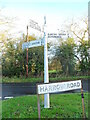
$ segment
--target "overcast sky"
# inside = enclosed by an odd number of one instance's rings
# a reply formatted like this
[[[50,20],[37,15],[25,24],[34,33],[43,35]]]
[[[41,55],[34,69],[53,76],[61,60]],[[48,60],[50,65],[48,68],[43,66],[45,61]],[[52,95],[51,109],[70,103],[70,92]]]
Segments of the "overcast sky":
[[[88,14],[88,0],[73,0],[73,3],[72,0],[0,0],[0,7],[4,9],[3,10],[4,15],[6,15],[10,17],[17,17],[18,19],[17,25],[19,30],[21,29],[22,31],[25,30],[25,26],[28,24],[30,19],[34,20],[34,21],[38,22],[38,23],[42,28],[42,26],[44,22],[44,16],[46,16],[48,30],[52,31],[54,27],[54,30],[59,29],[64,22],[69,20],[70,19],[75,18],[79,18],[83,16],[87,16]]]

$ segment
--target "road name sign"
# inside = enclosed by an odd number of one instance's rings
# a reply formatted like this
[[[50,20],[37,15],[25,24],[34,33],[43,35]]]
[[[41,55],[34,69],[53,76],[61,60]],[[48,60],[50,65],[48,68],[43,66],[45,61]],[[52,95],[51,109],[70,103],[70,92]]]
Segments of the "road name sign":
[[[72,81],[66,82],[62,82],[58,83],[60,82],[56,83],[44,84],[37,85],[37,88],[38,92],[37,90],[38,94],[41,94],[54,93],[66,91],[78,89],[81,89],[81,80],[77,80],[79,81]]]
[[[85,108],[84,99],[83,89],[81,80],[76,80],[78,81],[73,81],[61,82],[55,83],[45,84],[41,84],[39,85],[38,83],[37,88],[37,96],[38,100],[37,98],[38,102],[37,101],[38,105],[38,116],[40,120],[40,97],[38,97],[42,94],[56,93],[60,92],[73,90],[77,89],[81,89],[82,104],[83,118],[86,118]]]
[[[41,46],[44,45],[44,40],[42,38],[41,40],[37,40],[28,42],[23,43],[22,45],[22,49],[30,48],[35,47]]]

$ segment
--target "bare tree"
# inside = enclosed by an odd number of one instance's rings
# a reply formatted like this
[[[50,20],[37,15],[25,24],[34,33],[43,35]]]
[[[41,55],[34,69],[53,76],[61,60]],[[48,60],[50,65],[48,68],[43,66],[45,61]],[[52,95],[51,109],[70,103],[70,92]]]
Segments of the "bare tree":
[[[73,19],[72,21],[68,26],[69,29],[68,29],[70,33],[71,33],[73,38],[74,38],[75,42],[77,45],[76,51],[77,49],[75,56],[77,58],[79,65],[80,68],[83,73],[87,73],[85,72],[88,71],[89,67],[88,67],[90,63],[89,58],[90,58],[89,54],[88,50],[89,52],[89,42],[90,44],[88,37],[88,18],[86,17],[81,18],[83,19],[79,19],[75,22]]]

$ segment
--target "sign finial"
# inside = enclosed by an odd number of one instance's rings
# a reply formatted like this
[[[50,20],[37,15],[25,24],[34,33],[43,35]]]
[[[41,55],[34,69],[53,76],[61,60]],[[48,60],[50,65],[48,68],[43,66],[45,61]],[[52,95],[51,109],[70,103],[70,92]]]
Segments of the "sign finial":
[[[44,26],[46,23],[46,16],[44,16]]]

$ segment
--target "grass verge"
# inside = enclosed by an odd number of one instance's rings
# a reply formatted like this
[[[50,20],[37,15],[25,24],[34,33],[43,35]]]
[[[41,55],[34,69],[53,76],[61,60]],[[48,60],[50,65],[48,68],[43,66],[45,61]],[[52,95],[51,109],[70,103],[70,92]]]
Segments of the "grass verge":
[[[53,119],[58,118],[82,118],[83,114],[82,113],[82,105],[81,94],[79,93],[76,93],[72,94],[50,94],[50,105],[51,105],[49,109],[45,109],[43,106],[43,98],[44,98],[42,94],[40,97],[41,113],[41,118],[55,118]],[[36,95],[33,95],[29,96],[17,97],[15,98],[3,101],[2,102],[2,117],[5,118],[38,118],[37,105],[37,97]],[[84,93],[85,108],[86,112],[86,116],[88,117],[88,93]]]
[[[43,82],[44,80],[44,79],[40,77],[41,78],[27,78],[23,77],[21,78],[13,77],[11,78],[5,77],[2,78],[2,83],[16,83],[29,82]],[[80,80],[86,79],[90,79],[90,76],[72,76],[70,77],[61,77],[49,78],[50,82],[56,82],[60,81],[73,80],[77,80],[82,79]]]

